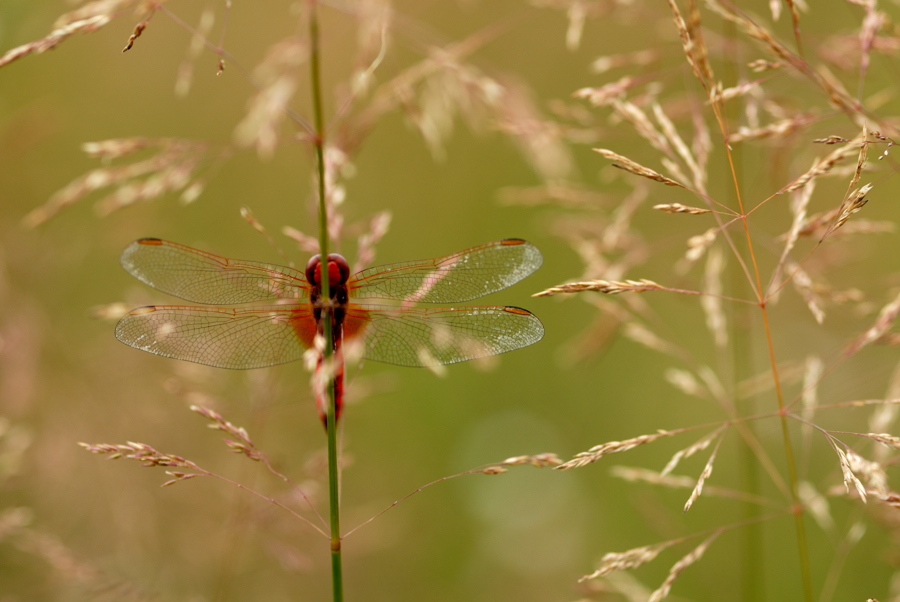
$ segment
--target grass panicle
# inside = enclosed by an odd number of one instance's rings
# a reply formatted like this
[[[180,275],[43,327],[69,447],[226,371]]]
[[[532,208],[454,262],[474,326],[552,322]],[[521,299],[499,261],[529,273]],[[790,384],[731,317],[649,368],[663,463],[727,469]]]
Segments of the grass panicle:
[[[448,9],[377,0],[298,3],[276,18],[289,26],[259,41],[246,33],[247,16],[227,1],[195,9],[182,1],[104,0],[73,7],[31,40],[0,54],[1,74],[39,67],[35,55],[75,48],[83,33],[100,42],[117,27],[114,53],[123,61],[148,60],[176,31],[184,48],[175,58],[173,112],[209,92],[240,95],[230,111],[204,111],[221,121],[217,138],[129,132],[82,144],[89,167],[63,171],[44,197],[16,218],[30,231],[52,228],[82,203],[127,231],[137,204],[161,212],[170,197],[193,211],[218,212],[207,191],[245,159],[302,186],[302,212],[293,200],[273,208],[245,198],[234,216],[293,267],[295,254],[281,249],[282,235],[302,254],[346,252],[354,273],[375,264],[381,244],[406,230],[412,247],[431,230],[453,230],[459,212],[466,223],[492,228],[514,212],[530,215],[553,266],[537,293],[544,313],[577,320],[578,335],[519,375],[516,386],[486,392],[478,411],[529,404],[539,381],[573,385],[548,401],[551,430],[575,455],[519,449],[500,452],[504,460],[422,479],[404,495],[381,493],[382,475],[365,482],[371,496],[341,481],[369,451],[358,445],[358,423],[344,432],[336,420],[335,377],[346,375],[331,338],[329,270],[323,270],[321,332],[304,333],[312,384],[294,397],[325,399],[326,440],[300,458],[275,448],[285,410],[270,401],[287,396],[266,377],[251,376],[228,392],[199,367],[173,367],[161,388],[222,433],[226,450],[242,457],[235,476],[197,453],[170,454],[144,443],[78,444],[90,453],[166,470],[165,487],[204,477],[238,489],[225,532],[213,599],[224,602],[250,578],[238,552],[249,548],[248,528],[285,573],[315,574],[317,553],[328,546],[333,600],[363,571],[344,574],[343,550],[349,536],[361,544],[354,565],[392,545],[418,545],[428,530],[399,528],[388,536],[375,521],[412,496],[461,476],[486,488],[541,468],[537,482],[563,499],[545,522],[498,487],[464,508],[479,538],[473,562],[493,579],[519,571],[526,588],[510,579],[501,593],[477,586],[484,599],[546,597],[537,580],[562,570],[586,600],[720,597],[751,602],[778,597],[831,602],[858,585],[847,566],[878,565],[878,599],[892,599],[896,570],[877,560],[898,555],[900,494],[891,485],[899,450],[900,370],[891,354],[899,344],[900,294],[888,239],[896,230],[893,156],[898,15],[885,3],[851,0],[834,20],[815,3],[786,0],[754,14],[732,0],[672,0],[655,4],[540,0],[483,23],[474,4],[452,39],[427,19]],[[32,297],[19,282],[61,282],[40,257],[27,266],[0,245],[0,297],[12,320],[0,323],[0,397],[27,399],[39,380],[27,359],[43,355],[26,344],[48,323],[56,332],[58,304],[29,319]],[[491,162],[477,157],[471,182],[494,176],[504,217],[434,194],[405,209],[386,199],[369,209],[366,195],[403,194],[419,181],[421,164],[395,157],[394,122],[403,122],[421,157],[453,170],[464,127],[491,153]],[[579,539],[583,524],[614,522],[567,506],[574,479],[597,479],[597,472],[659,495],[646,504],[626,504],[629,515],[663,541],[614,553],[601,550],[607,536]],[[28,508],[0,507],[0,543],[9,540],[91,594],[102,590],[112,578],[40,528]],[[26,412],[11,405],[0,418],[0,486],[12,488],[39,439],[6,415]],[[363,350],[346,344],[348,407],[396,388],[396,381],[359,372]],[[565,51],[558,78],[538,77],[530,53]],[[225,419],[224,399],[252,398],[246,429]],[[524,571],[525,539],[568,554],[558,565],[531,556]],[[129,303],[97,301],[91,315],[109,322],[128,313]],[[705,591],[683,575],[708,563],[721,578]],[[649,459],[650,467],[603,466],[626,452]],[[440,376],[450,371],[423,347],[417,361]],[[20,149],[23,134],[0,128],[1,148]],[[736,531],[745,539],[718,555],[706,552]],[[110,357],[110,374],[137,374],[134,364]],[[590,379],[624,357],[600,391]],[[522,181],[504,168],[512,155],[528,170]],[[127,92],[150,74],[123,71]],[[395,422],[408,435],[421,406]],[[387,188],[372,185],[373,164],[386,173]],[[121,599],[141,599],[141,588],[121,588]],[[654,574],[650,563],[666,558],[670,568]],[[727,520],[713,505],[740,509]],[[396,473],[407,457],[393,460],[384,472]],[[461,425],[446,419],[448,439]],[[42,446],[37,460],[58,457]],[[588,575],[589,555],[602,558]]]

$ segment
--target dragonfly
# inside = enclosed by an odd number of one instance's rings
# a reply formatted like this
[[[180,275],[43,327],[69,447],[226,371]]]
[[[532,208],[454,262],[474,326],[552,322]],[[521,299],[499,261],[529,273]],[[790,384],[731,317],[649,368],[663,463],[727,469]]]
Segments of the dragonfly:
[[[421,307],[417,304],[449,304],[466,302],[512,286],[537,270],[543,261],[539,249],[525,240],[514,238],[491,242],[438,258],[381,265],[351,274],[347,261],[340,254],[330,254],[324,263],[319,255],[312,256],[304,271],[270,263],[230,259],[159,238],[142,238],[126,246],[119,261],[129,274],[157,290],[198,305],[149,305],[132,310],[119,321],[114,332],[118,340],[134,348],[166,357],[227,369],[262,368],[301,359],[324,333],[324,316],[331,315],[334,364],[326,379],[333,377],[335,396],[335,421],[340,417],[343,404],[343,344],[356,344],[363,359],[411,367],[433,367],[496,355],[534,344],[544,336],[543,324],[529,310],[511,306]],[[324,424],[328,402],[323,390],[316,393],[317,411]],[[322,270],[328,270],[329,299],[322,299]],[[322,356],[319,352],[316,370],[322,370]]]

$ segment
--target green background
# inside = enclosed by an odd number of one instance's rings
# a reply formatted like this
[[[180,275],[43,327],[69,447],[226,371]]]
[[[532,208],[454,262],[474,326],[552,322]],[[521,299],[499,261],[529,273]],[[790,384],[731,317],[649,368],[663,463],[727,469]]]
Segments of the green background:
[[[247,373],[220,371],[159,358],[121,346],[113,337],[113,322],[92,317],[92,307],[122,301],[128,306],[173,301],[133,280],[118,264],[119,252],[137,237],[158,236],[228,256],[283,263],[271,246],[239,217],[246,205],[299,266],[308,258],[279,232],[286,225],[316,236],[310,145],[290,140],[290,124],[272,161],[261,161],[251,149],[238,151],[212,174],[200,199],[185,206],[172,194],[98,218],[89,196],[36,230],[23,229],[22,217],[76,177],[99,165],[78,149],[83,142],[137,136],[205,139],[226,145],[254,90],[232,63],[217,78],[214,54],[200,54],[190,95],[179,99],[172,90],[191,35],[163,14],[157,14],[129,53],[119,52],[138,19],[127,14],[93,35],[77,35],[50,53],[24,58],[0,70],[0,415],[32,439],[17,469],[0,484],[0,508],[29,508],[29,535],[0,533],[0,600],[330,600],[328,542],[281,511],[222,482],[202,478],[160,490],[164,471],[88,455],[75,444],[143,442],[296,505],[283,485],[243,457],[232,455],[187,405],[207,404],[247,431],[285,474],[317,491],[318,508],[325,512],[322,433],[302,365],[294,364]],[[352,377],[344,424],[343,523],[348,530],[427,482],[512,456],[552,451],[564,459],[603,442],[724,419],[717,405],[685,396],[667,384],[662,373],[679,362],[618,337],[573,360],[575,341],[601,316],[589,297],[529,299],[530,294],[586,274],[574,247],[596,223],[601,225],[635,183],[589,149],[601,145],[659,169],[654,151],[629,128],[608,120],[608,111],[571,101],[593,115],[588,143],[567,142],[574,163],[571,178],[606,200],[578,211],[554,204],[515,207],[498,201],[501,188],[542,183],[511,140],[491,124],[474,132],[458,119],[442,160],[435,160],[408,118],[396,110],[382,118],[351,159],[356,168],[342,211],[348,223],[361,223],[383,210],[394,216],[375,263],[434,257],[492,240],[520,236],[540,246],[546,260],[537,275],[484,301],[526,307],[542,319],[547,336],[537,345],[503,356],[490,371],[471,365],[450,366],[447,376],[368,363]],[[735,523],[744,516],[737,502],[703,496],[685,516],[680,512],[689,492],[626,483],[609,475],[613,463],[660,470],[672,455],[709,431],[703,429],[568,473],[520,466],[501,476],[472,475],[425,489],[345,540],[346,600],[574,600],[594,594],[575,582],[606,554]],[[382,83],[424,57],[417,39],[438,47],[490,30],[492,38],[468,58],[484,74],[522,85],[547,119],[549,102],[630,72],[592,73],[589,64],[598,56],[658,48],[661,58],[635,74],[660,80],[676,99],[704,97],[688,70],[666,6],[597,4],[577,51],[565,49],[565,12],[511,0],[483,2],[396,2],[404,18],[375,77]],[[825,248],[821,270],[838,289],[859,287],[872,297],[868,315],[833,306],[823,329],[817,326],[794,291],[787,288],[772,317],[778,358],[792,361],[820,351],[833,360],[843,344],[867,326],[897,288],[897,243],[891,235],[872,235]],[[816,591],[830,575],[838,579],[835,600],[885,598],[897,557],[896,511],[839,497],[831,506],[839,527],[827,534],[807,519]],[[817,106],[819,123],[794,137],[744,145],[745,197],[752,206],[807,169],[813,157],[832,150],[808,144],[816,136],[859,133],[807,83],[779,71],[767,90],[795,110]],[[701,287],[702,269],[683,277],[672,271],[688,237],[703,232],[713,221],[650,211],[655,202],[701,203],[686,191],[655,185],[633,220],[651,258],[625,275],[688,288]],[[224,46],[250,70],[270,46],[303,25],[288,2],[237,2],[230,13]],[[763,476],[762,493],[778,501],[780,517],[763,523],[763,599],[800,599],[796,542],[785,502]],[[674,586],[684,599],[738,599],[741,530],[727,532]],[[883,396],[897,351],[879,346],[837,366],[824,383],[823,403]],[[731,368],[714,350],[696,297],[645,295],[668,336],[692,351],[700,364]],[[336,115],[335,88],[347,80],[356,48],[356,20],[339,10],[322,7],[324,94],[328,122]],[[6,0],[0,10],[0,50],[45,36],[65,3]],[[812,10],[802,21],[811,63],[834,32],[854,33],[860,12],[836,2],[834,11]],[[774,263],[791,216],[781,197],[753,216],[765,275]],[[842,483],[835,455],[819,438],[800,462],[821,491]],[[889,157],[865,211],[867,219],[896,220],[897,189]],[[710,484],[742,489],[738,437],[732,432],[722,446]],[[868,94],[886,88],[891,94],[878,115],[895,116],[897,62],[879,55],[867,83]],[[634,574],[652,591],[696,541],[667,552]],[[710,194],[732,203],[721,137],[713,128]],[[751,313],[744,376],[766,371],[766,357],[759,317]],[[849,524],[862,515],[869,529],[840,568],[831,564]],[[772,419],[757,424],[761,442],[784,473],[779,425]],[[820,181],[816,211],[836,206],[848,180]],[[823,415],[829,429],[866,429],[864,412]],[[197,23],[202,3],[169,2],[165,5],[187,23]],[[292,107],[308,117],[309,93],[304,65]],[[677,471],[696,478],[708,456],[701,452]],[[775,31],[792,46],[788,21],[783,15]],[[346,236],[338,249],[354,257],[356,236]],[[775,400],[766,392],[756,411],[772,411]],[[750,299],[748,284],[739,282],[732,294]],[[745,62],[767,55],[749,45]],[[855,73],[840,76],[855,91]]]

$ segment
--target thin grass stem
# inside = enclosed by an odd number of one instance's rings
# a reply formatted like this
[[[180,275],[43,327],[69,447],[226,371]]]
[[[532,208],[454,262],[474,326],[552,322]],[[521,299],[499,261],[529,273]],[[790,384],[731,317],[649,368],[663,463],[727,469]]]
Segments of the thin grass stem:
[[[333,357],[333,339],[332,308],[330,304],[330,286],[327,266],[329,234],[325,184],[324,141],[325,134],[321,95],[319,31],[316,0],[309,0],[309,32],[311,89],[313,103],[315,135],[314,141],[318,172],[319,228],[319,239],[321,258],[324,267],[321,271],[321,298],[325,300],[321,315],[325,344],[323,350],[323,366],[329,366]],[[342,602],[343,598],[339,487],[339,467],[337,449],[335,386],[334,378],[329,376],[326,388],[328,400],[326,412],[329,495],[332,582],[333,602]]]
[[[748,499],[743,505],[742,514],[747,526],[742,535],[742,548],[741,599],[745,602],[759,602],[765,589],[763,565],[765,561],[762,546],[762,523],[756,520],[761,514],[759,506]],[[751,365],[749,328],[749,308],[737,306],[731,315],[732,351],[732,376],[735,386],[748,376],[747,367]],[[747,444],[739,447],[741,476],[746,492],[753,496],[760,497],[760,464],[756,457],[756,451],[748,441],[757,441],[752,422],[745,425]],[[723,36],[732,42],[731,55],[724,65],[728,81],[738,84],[740,77],[737,67],[739,63],[739,46],[737,42],[737,29],[735,23],[725,20],[723,24]],[[732,150],[734,161],[734,175],[738,189],[744,184],[744,145],[737,145]],[[739,117],[737,104],[732,103],[725,106],[725,124],[729,125]],[[733,268],[728,270],[732,277],[730,284],[733,291],[739,291],[742,287],[739,270]]]
[[[788,468],[789,481],[798,547],[802,586],[805,602],[814,602],[808,552],[803,515],[803,508],[799,497],[797,473],[787,420],[774,348],[760,273],[747,218],[743,204],[739,179],[732,150],[727,143],[728,123],[722,107],[718,102],[712,102],[711,106],[723,136],[726,141],[725,149],[743,225],[748,251],[753,269],[756,293],[762,317],[781,424],[786,460]]]

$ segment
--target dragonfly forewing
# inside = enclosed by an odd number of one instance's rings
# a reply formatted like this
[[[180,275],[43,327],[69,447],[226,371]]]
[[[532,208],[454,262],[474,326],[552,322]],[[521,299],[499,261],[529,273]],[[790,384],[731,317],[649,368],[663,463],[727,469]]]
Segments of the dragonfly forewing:
[[[229,259],[171,242],[153,238],[146,238],[135,241],[126,247],[120,259],[122,266],[132,275],[155,289],[188,301],[205,304],[230,305],[280,298],[303,300],[309,295],[305,277],[302,273],[291,268],[258,262]]]
[[[520,239],[506,239],[470,248],[461,252],[434,259],[398,263],[373,267],[355,274],[348,283],[351,299],[389,299],[411,302],[434,303],[455,303],[469,301],[506,288],[522,280],[540,267],[543,259],[539,250],[532,244]]]

